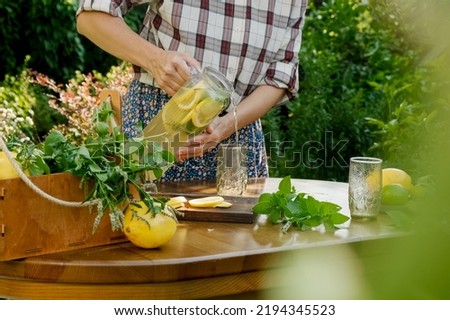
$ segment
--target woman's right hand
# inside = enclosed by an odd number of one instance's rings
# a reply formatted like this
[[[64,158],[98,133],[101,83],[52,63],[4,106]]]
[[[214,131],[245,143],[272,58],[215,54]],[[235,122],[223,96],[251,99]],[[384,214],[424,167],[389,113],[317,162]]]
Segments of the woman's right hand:
[[[160,48],[161,52],[156,56],[158,57],[149,60],[149,66],[145,69],[152,74],[160,88],[166,92],[169,96],[173,96],[185,83],[191,77],[190,66],[200,70],[201,67],[199,62],[186,53],[173,51],[165,51]]]
[[[77,18],[77,31],[85,36],[102,49],[118,58],[139,66],[148,71],[155,79],[159,87],[171,96],[190,78],[189,65],[200,70],[201,67],[199,62],[186,53],[173,51],[166,51],[158,47],[141,37],[135,32],[124,22],[122,18],[112,16],[106,13],[97,11],[82,11]]]

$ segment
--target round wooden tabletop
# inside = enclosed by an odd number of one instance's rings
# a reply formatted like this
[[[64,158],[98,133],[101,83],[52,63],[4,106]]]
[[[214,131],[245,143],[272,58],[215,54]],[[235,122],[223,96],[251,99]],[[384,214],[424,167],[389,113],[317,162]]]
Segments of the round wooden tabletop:
[[[264,216],[254,216],[254,223],[245,223],[180,220],[176,234],[168,243],[156,249],[141,249],[127,242],[45,255],[12,261],[0,262],[0,296],[11,298],[40,299],[184,299],[209,298],[271,288],[285,283],[278,276],[281,269],[293,267],[290,256],[310,252],[318,252],[325,248],[366,243],[395,237],[398,233],[391,227],[387,215],[381,214],[378,219],[371,221],[349,221],[333,232],[320,229],[305,231],[291,229],[286,233],[281,232],[280,225],[274,225]],[[337,203],[342,207],[342,212],[348,215],[347,194],[347,183],[292,179],[297,191],[310,194],[317,199]],[[194,194],[207,194],[216,192],[211,182],[191,183],[190,186],[182,183],[167,184],[158,188],[161,193],[188,192]],[[280,179],[263,179],[250,182],[246,196],[252,198],[263,192],[272,192],[277,189]]]

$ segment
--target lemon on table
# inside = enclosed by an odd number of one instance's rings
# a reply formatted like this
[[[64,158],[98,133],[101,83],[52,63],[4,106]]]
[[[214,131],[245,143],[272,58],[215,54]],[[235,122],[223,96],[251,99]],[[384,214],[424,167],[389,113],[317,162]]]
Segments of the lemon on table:
[[[220,196],[209,196],[205,197],[192,199],[188,201],[189,205],[193,207],[206,208],[212,208],[217,206],[224,202],[224,198]]]
[[[383,204],[390,205],[402,205],[406,203],[409,199],[409,193],[408,191],[403,185],[399,184],[389,184],[384,186],[383,186],[381,194],[381,201]]]
[[[148,249],[152,248],[156,248],[166,243],[174,236],[177,229],[177,223],[176,218],[170,210],[164,209],[162,212],[155,214],[147,207],[143,201],[140,201],[136,203],[130,203],[125,210],[124,214],[123,231],[130,242],[139,247]]]
[[[2,150],[0,153],[0,179],[12,179],[17,178],[20,176],[19,175],[14,168],[4,152]],[[10,152],[14,158],[17,154],[14,152]]]
[[[382,177],[379,172],[379,171],[374,170],[370,175],[366,177],[366,181],[368,188],[372,191],[374,191],[382,187],[382,185],[381,181]]]
[[[394,184],[398,184],[402,185],[405,189],[409,191],[412,187],[412,180],[409,174],[402,170],[397,168],[386,168],[382,169],[382,185],[384,186]]]

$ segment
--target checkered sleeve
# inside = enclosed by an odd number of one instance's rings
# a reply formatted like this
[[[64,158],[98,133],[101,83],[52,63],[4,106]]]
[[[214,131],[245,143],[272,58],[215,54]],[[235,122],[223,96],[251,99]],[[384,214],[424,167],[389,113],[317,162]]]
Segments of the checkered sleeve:
[[[283,99],[282,102],[293,99],[297,94],[299,85],[298,80],[298,67],[299,61],[298,57],[301,44],[301,35],[304,22],[307,4],[307,0],[298,0],[296,4],[292,6],[292,13],[291,13],[289,26],[284,33],[283,44],[276,54],[276,58],[270,64],[263,81],[267,84],[280,88],[286,88],[286,95]]]
[[[145,1],[141,0],[80,0],[79,7],[78,5],[77,15],[84,11],[99,11],[107,13],[113,16],[119,17],[123,17],[133,6],[144,3],[148,3],[155,2],[150,0]]]

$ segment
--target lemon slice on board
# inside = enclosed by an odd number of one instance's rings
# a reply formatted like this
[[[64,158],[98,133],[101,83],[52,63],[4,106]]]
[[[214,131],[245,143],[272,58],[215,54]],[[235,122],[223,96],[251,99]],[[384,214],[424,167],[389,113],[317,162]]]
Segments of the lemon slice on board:
[[[187,201],[187,199],[183,196],[176,196],[178,197],[173,197],[168,200],[166,204],[176,209],[177,208],[183,207]]]
[[[232,205],[232,203],[227,201],[223,201],[223,202],[215,206],[217,208],[230,208]]]
[[[215,207],[224,202],[224,198],[220,196],[206,196],[208,197],[197,198],[189,200],[188,202],[191,207],[207,208],[211,208]]]

